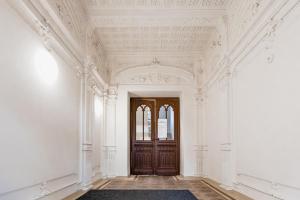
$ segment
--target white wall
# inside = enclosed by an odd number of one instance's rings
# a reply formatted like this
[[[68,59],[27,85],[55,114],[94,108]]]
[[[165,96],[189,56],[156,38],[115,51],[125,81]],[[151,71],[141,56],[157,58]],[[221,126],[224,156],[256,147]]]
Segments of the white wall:
[[[211,178],[219,182],[222,182],[222,159],[221,144],[226,141],[227,129],[227,96],[226,89],[219,85],[220,84],[215,84],[208,90],[205,110],[206,114],[205,117],[206,144],[208,145],[209,149],[207,153],[208,160],[207,167],[207,175]]]
[[[274,193],[284,199],[300,199],[300,144],[299,146],[300,137],[299,133],[300,129],[300,94],[299,89],[300,81],[299,77],[300,71],[299,65],[300,39],[299,40],[300,28],[300,14],[294,18],[288,18],[276,33],[273,50],[274,60],[272,63],[268,63],[266,57],[269,52],[265,52],[263,42],[256,51],[240,64],[240,69],[235,79],[236,85],[236,115],[237,121],[236,125],[237,139],[237,173],[242,173],[238,178],[241,182],[245,181],[264,191],[266,189],[270,193]],[[273,189],[268,187],[270,183],[258,179],[264,179],[276,184]],[[294,190],[291,186],[298,188]],[[248,175],[254,176],[249,178]],[[243,180],[247,178],[251,180]]]
[[[0,0],[0,27],[1,31],[0,44],[0,121],[0,133],[1,137],[0,144],[0,199],[34,199],[47,193],[69,186],[64,194],[56,193],[52,196],[55,199],[59,199],[63,196],[73,191],[71,186],[75,187],[78,180],[79,144],[80,79],[78,79],[71,68],[58,57],[54,55],[58,66],[58,76],[56,81],[52,86],[45,83],[42,77],[40,77],[34,64],[34,57],[36,52],[44,47],[37,36],[7,4],[7,2]]]
[[[233,165],[226,173],[230,173],[233,169],[235,176],[232,180],[236,189],[255,199],[263,200],[276,199],[295,200],[300,198],[300,144],[300,125],[299,121],[300,111],[300,97],[299,86],[300,62],[299,58],[300,46],[300,13],[299,4],[291,9],[283,8],[278,15],[282,15],[282,21],[279,16],[275,16],[276,27],[271,23],[268,30],[273,30],[267,37],[260,33],[255,36],[264,40],[257,39],[248,44],[246,53],[242,53],[233,63],[236,66],[229,66],[235,69],[226,82],[225,87],[221,75],[207,88],[205,114],[205,126],[208,149],[207,163],[208,167],[208,177],[223,183],[224,175],[222,167],[226,161],[222,149],[222,143],[227,141],[231,142],[229,151],[234,152]],[[232,98],[233,105],[232,110],[225,110],[231,107],[227,102]],[[232,130],[229,126],[228,120],[232,120]],[[230,112],[234,113],[232,119]],[[229,94],[232,89],[232,95]]]

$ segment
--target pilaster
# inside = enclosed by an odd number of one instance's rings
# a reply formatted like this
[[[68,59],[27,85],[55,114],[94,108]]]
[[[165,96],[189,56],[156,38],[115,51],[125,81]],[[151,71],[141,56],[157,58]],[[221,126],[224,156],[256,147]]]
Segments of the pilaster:
[[[103,146],[104,162],[105,168],[104,173],[105,177],[114,177],[115,175],[115,165],[116,143],[116,109],[117,91],[117,87],[112,86],[108,87],[108,88],[104,98],[105,116],[105,129],[104,127],[105,133],[104,131],[105,137],[104,135],[105,141]]]
[[[222,77],[222,88],[226,94],[227,115],[226,118],[227,130],[226,130],[224,139],[220,145],[220,149],[222,157],[222,167],[221,165],[222,176],[221,187],[222,187],[228,190],[232,190],[234,182],[235,166],[234,160],[235,154],[233,147],[234,143],[234,135],[233,130],[234,132],[233,126],[234,120],[233,115],[234,117],[233,108],[233,71],[229,64],[231,62],[227,61],[226,66],[225,65]]]

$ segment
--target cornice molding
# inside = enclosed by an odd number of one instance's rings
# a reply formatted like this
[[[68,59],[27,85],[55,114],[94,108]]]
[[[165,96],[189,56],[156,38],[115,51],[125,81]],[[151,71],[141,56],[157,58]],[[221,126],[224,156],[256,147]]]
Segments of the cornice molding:
[[[85,44],[88,39],[84,36],[86,35],[85,28],[79,27],[83,25],[78,16],[76,17],[72,9],[70,4],[64,1],[59,1],[55,0],[50,2],[46,0],[45,1],[39,0],[35,1],[29,0],[12,0],[8,1],[13,8],[17,10],[22,19],[39,35],[46,48],[54,52],[64,60],[76,73],[77,77],[83,78],[86,53]],[[94,73],[98,73],[98,77],[97,79],[99,82],[99,77],[102,77],[99,73],[98,66]],[[90,56],[95,60],[98,55],[95,54]],[[70,11],[65,10],[63,12],[59,9],[69,9]],[[101,84],[106,81],[102,78],[101,78]],[[97,63],[97,65],[103,65],[98,63]],[[99,59],[103,61],[103,58]]]
[[[243,61],[260,43],[265,43],[266,48],[264,49],[269,51],[266,55],[266,60],[271,64],[275,55],[271,53],[269,53],[272,46],[272,43],[280,25],[284,24],[284,19],[295,9],[300,2],[296,0],[287,0],[283,1],[277,0],[272,2],[273,6],[269,6],[270,9],[267,9],[262,13],[259,16],[249,27],[246,31],[247,33],[241,39],[237,46],[236,46],[225,55],[218,61],[218,67],[215,72],[211,74],[206,79],[202,86],[204,88],[209,89],[215,82],[221,78],[224,74],[229,72],[230,76],[238,72],[239,63]]]

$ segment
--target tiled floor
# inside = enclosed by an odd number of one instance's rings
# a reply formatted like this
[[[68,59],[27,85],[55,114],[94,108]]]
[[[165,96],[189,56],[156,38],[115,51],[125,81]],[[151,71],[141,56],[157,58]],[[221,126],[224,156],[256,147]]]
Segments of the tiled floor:
[[[224,190],[223,192],[220,188],[216,189],[219,185],[214,182],[210,182],[207,184],[209,180],[203,180],[199,178],[194,178],[188,179],[180,177],[172,176],[168,177],[164,176],[132,176],[128,177],[120,177],[112,179],[113,180],[99,182],[99,183],[95,189],[156,189],[187,189],[191,191],[198,199],[203,200],[252,200],[239,193],[232,191],[228,193]],[[64,200],[74,200],[83,194],[83,191],[67,198]],[[224,195],[224,193],[229,194],[235,198],[231,198],[228,196]]]
[[[125,179],[114,179],[109,183],[100,189],[187,189],[191,191],[198,199],[205,200],[224,200],[228,199],[223,196],[212,189],[207,185],[200,180],[181,180],[173,176],[169,177],[153,176],[137,176],[136,178],[127,180]]]

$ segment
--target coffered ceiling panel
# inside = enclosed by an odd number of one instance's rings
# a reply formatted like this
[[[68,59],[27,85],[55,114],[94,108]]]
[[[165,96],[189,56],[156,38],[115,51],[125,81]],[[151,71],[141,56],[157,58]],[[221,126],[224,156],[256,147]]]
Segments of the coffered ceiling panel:
[[[111,9],[126,8],[147,8],[145,9],[152,8],[193,8],[191,9],[200,8],[219,8],[223,9],[226,5],[228,2],[228,0],[88,0],[86,1],[88,6],[92,6],[98,8],[107,8]]]
[[[169,52],[171,53],[175,51],[189,51],[193,52],[198,51],[202,51],[206,43],[206,38],[209,37],[212,28],[196,27],[188,27],[184,26],[180,27],[172,27],[131,27],[109,28],[98,28],[97,31],[102,42],[103,47],[110,53],[131,52],[139,51],[146,52],[151,52],[155,51],[160,52]]]
[[[192,67],[195,58],[201,58],[208,44],[208,40],[210,36],[215,30],[216,25],[220,19],[226,14],[226,7],[230,0],[82,0],[84,6],[90,18],[96,29],[100,42],[110,61],[109,65],[112,69],[131,66],[150,64],[153,58],[157,57],[162,64],[188,68]]]

